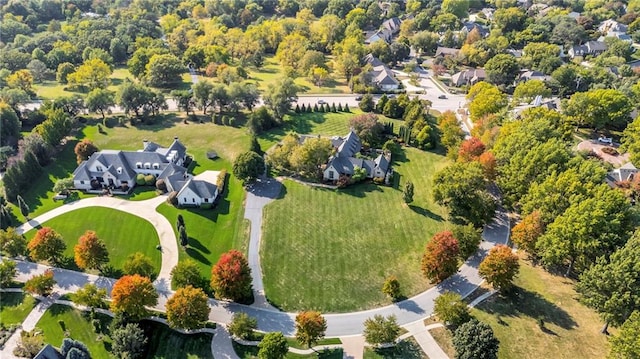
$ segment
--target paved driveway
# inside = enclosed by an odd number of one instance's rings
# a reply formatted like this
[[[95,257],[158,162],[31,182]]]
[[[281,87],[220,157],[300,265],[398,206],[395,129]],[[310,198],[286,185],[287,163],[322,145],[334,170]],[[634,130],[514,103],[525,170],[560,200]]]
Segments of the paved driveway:
[[[629,157],[629,153],[620,154],[616,156],[610,155],[603,152],[602,149],[605,147],[612,147],[618,149],[619,145],[615,144],[611,145],[607,144],[603,144],[594,140],[586,140],[581,142],[576,146],[577,150],[582,151],[593,151],[599,155],[603,160],[610,163],[614,165],[614,167],[618,167],[627,163],[630,161]]]

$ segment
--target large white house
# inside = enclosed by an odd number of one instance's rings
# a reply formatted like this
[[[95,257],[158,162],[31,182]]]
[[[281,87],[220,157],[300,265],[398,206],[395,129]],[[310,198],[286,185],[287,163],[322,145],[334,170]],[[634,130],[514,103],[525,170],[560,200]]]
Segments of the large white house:
[[[195,177],[189,174],[184,166],[186,158],[186,147],[175,137],[170,147],[163,147],[155,143],[144,140],[142,150],[137,151],[103,150],[95,153],[77,167],[73,174],[74,188],[88,192],[99,193],[106,189],[117,194],[127,193],[136,186],[136,176],[141,175],[152,175],[158,180],[163,179],[169,192],[177,192],[177,197],[180,205],[189,205],[200,206],[204,203],[213,203],[218,195],[217,182],[217,172],[207,171]]]

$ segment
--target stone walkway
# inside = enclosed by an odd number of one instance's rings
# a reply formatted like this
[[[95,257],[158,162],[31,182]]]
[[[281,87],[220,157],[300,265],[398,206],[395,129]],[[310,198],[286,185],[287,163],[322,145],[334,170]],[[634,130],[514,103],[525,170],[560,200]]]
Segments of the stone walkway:
[[[404,327],[409,331],[409,334],[413,336],[426,355],[431,359],[450,359],[447,355],[436,342],[429,332],[430,329],[442,327],[442,324],[438,323],[433,325],[425,326],[423,320],[419,320]]]

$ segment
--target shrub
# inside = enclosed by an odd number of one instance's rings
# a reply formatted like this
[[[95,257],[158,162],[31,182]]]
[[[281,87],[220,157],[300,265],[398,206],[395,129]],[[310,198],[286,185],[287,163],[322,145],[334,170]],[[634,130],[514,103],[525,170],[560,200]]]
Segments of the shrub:
[[[245,313],[234,313],[232,320],[228,327],[229,332],[234,336],[241,339],[248,339],[252,333],[257,327],[257,320]]]
[[[155,176],[150,174],[151,175],[148,175],[144,176],[144,184],[148,186],[150,186],[154,185],[156,181],[156,177]]]
[[[139,185],[145,185],[146,181],[145,180],[145,176],[142,174],[137,174],[136,179],[136,184]]]
[[[471,318],[466,304],[460,295],[453,292],[447,291],[438,296],[434,301],[434,313],[438,318],[446,324],[454,328],[456,328],[467,321]]]
[[[165,182],[164,179],[160,179],[156,181],[155,185],[157,189],[163,192],[163,193],[167,191],[167,187]]]
[[[619,153],[615,148],[611,147],[604,147],[601,149],[603,153],[613,156],[617,156]]]
[[[388,296],[394,301],[395,301],[401,297],[401,293],[400,286],[399,282],[395,276],[389,276],[385,281],[383,286],[382,288],[382,292]]]
[[[178,192],[174,191],[170,192],[166,199],[167,203],[177,207],[178,205],[178,201],[177,196]]]
[[[54,278],[53,270],[46,270],[43,274],[39,275],[35,275],[26,282],[24,286],[25,291],[39,295],[46,296],[50,294],[56,282]]]
[[[222,124],[226,126],[229,125],[229,117],[225,115],[223,115],[222,118]]]
[[[396,317],[392,315],[386,318],[380,315],[376,315],[372,318],[365,320],[364,324],[365,328],[363,333],[367,342],[374,345],[378,345],[386,343],[393,343],[397,337],[400,331],[400,328],[397,323]]]
[[[228,122],[229,126],[234,127],[236,126],[237,121],[235,117],[230,117]]]
[[[344,175],[340,175],[336,183],[337,187],[339,188],[343,188],[347,187],[350,183],[350,179],[348,176]]]
[[[21,341],[15,349],[14,348],[13,354],[19,357],[24,357],[31,358],[35,357],[38,353],[44,346],[44,337],[42,333],[35,329],[30,332],[23,331],[20,333]]]

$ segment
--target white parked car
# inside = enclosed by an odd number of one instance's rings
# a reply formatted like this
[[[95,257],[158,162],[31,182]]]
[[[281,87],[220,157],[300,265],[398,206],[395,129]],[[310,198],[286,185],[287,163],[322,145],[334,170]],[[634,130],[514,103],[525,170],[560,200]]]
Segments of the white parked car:
[[[598,138],[598,142],[603,143],[612,144],[612,139],[611,137],[607,137],[601,136]]]

